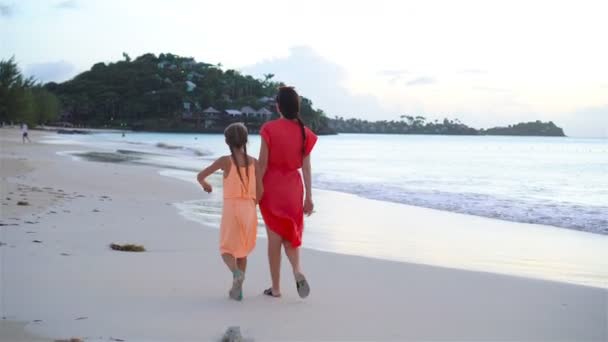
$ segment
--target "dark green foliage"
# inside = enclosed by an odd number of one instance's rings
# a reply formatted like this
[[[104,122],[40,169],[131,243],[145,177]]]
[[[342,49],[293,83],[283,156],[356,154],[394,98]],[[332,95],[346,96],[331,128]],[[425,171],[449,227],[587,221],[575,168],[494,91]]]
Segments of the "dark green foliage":
[[[113,63],[98,63],[71,80],[59,84],[51,82],[40,88],[33,79],[23,79],[13,59],[0,62],[0,120],[24,121],[30,124],[51,122],[55,120],[61,107],[62,120],[69,121],[77,125],[93,127],[129,127],[134,129],[179,132],[221,132],[225,126],[234,121],[243,121],[254,132],[264,123],[262,119],[255,117],[239,117],[219,116],[211,127],[205,128],[200,119],[194,120],[183,119],[184,103],[189,103],[194,113],[200,118],[200,112],[210,106],[219,110],[238,109],[247,106],[257,109],[264,107],[273,112],[273,118],[278,116],[271,102],[260,102],[260,98],[273,98],[278,87],[285,84],[273,80],[274,74],[268,73],[260,80],[231,69],[223,70],[221,64],[215,65],[196,61],[192,58],[166,53],[158,56],[148,53],[133,59],[124,52],[123,59]],[[370,122],[366,120],[341,118],[329,119],[322,110],[314,108],[311,99],[302,97],[301,115],[306,124],[319,134],[329,134],[337,132],[352,133],[473,135],[523,135],[564,136],[563,130],[552,123],[534,122],[522,123],[512,126],[478,130],[462,123],[458,120],[429,121],[423,116],[402,115],[399,120]]]
[[[59,100],[51,93],[35,82],[34,78],[24,78],[15,62],[14,57],[7,60],[0,60],[0,121],[5,122],[25,122],[32,126],[54,121],[57,117],[59,113]]]
[[[524,123],[520,123],[506,127],[496,127],[485,130],[481,130],[479,134],[492,135],[502,135],[525,136],[565,136],[563,129],[555,125],[552,121],[546,123],[536,120],[538,121]]]
[[[432,122],[427,122],[425,117],[421,116],[416,116],[402,115],[399,121],[377,121],[373,122],[365,120],[355,119],[346,119],[339,117],[329,120],[328,126],[332,129],[339,133],[370,133],[393,134],[427,134],[450,135],[516,135],[539,136],[565,136],[563,130],[555,125],[553,122],[544,123],[539,121],[526,123],[521,123],[507,127],[501,127],[491,128],[486,130],[482,129],[478,130],[461,123],[458,119],[450,120],[446,118],[442,121],[436,120]]]
[[[168,131],[202,131],[201,123],[194,120],[183,120],[184,102],[190,103],[193,107],[193,111],[200,111],[211,106],[219,110],[230,109],[239,109],[247,105],[257,110],[264,106],[274,112],[273,106],[258,100],[263,97],[273,98],[280,83],[272,81],[274,74],[266,74],[262,81],[233,69],[223,70],[220,65],[197,62],[192,58],[182,57],[169,53],[156,56],[150,53],[132,59],[125,53],[121,61],[107,64],[97,63],[90,70],[77,75],[74,79],[60,84],[48,83],[45,87],[59,96],[66,120],[78,125],[101,127],[117,127],[126,126],[136,129]],[[313,109],[311,100],[303,98],[302,116],[305,122],[317,131],[327,130],[327,121],[322,111]],[[222,117],[208,131],[219,131],[234,119]],[[257,129],[263,122],[256,118],[237,118],[245,121],[250,128]]]
[[[402,115],[399,121],[379,121],[371,122],[366,120],[337,118],[331,119],[329,125],[338,132],[357,133],[372,133],[395,134],[431,134],[454,135],[475,135],[478,133],[475,129],[462,124],[458,119],[454,120],[445,119],[441,122],[437,120],[430,122],[426,122],[426,118],[422,116],[416,116]]]

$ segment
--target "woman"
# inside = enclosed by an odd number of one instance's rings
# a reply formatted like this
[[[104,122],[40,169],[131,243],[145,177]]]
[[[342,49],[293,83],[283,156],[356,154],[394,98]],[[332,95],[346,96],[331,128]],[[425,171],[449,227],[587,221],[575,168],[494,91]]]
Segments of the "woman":
[[[300,97],[292,87],[280,87],[276,97],[277,107],[280,118],[263,125],[260,131],[262,139],[259,157],[258,188],[260,201],[260,209],[267,228],[268,242],[268,256],[272,283],[272,287],[264,291],[264,294],[274,297],[281,297],[280,280],[281,246],[283,247],[292,267],[298,293],[302,299],[310,294],[310,287],[302,271],[300,264],[300,249],[304,224],[303,215],[310,215],[313,210],[313,204],[311,188],[311,167],[310,154],[317,140],[316,135],[309,129],[305,127],[300,115]],[[298,169],[302,169],[302,178]],[[302,180],[304,178],[305,195]]]

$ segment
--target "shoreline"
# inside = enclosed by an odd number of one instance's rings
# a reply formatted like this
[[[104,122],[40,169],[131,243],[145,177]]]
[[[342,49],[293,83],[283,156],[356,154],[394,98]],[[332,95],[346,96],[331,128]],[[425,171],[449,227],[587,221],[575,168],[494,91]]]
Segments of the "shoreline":
[[[3,138],[2,158],[26,158],[32,169],[26,173],[1,174],[7,182],[43,189],[52,185],[52,190],[25,192],[39,218],[35,224],[22,223],[30,213],[19,216],[20,226],[0,227],[4,271],[2,312],[10,321],[29,321],[25,331],[38,335],[60,338],[78,337],[106,341],[111,337],[129,340],[207,340],[219,338],[228,326],[241,325],[245,338],[260,340],[419,340],[424,339],[601,340],[607,337],[606,290],[562,283],[376,259],[303,249],[304,266],[313,288],[312,296],[304,301],[297,299],[285,260],[283,264],[283,299],[275,300],[260,295],[268,282],[264,239],[259,239],[257,248],[251,256],[244,303],[235,303],[225,299],[230,279],[217,253],[217,230],[186,220],[179,215],[172,204],[200,198],[203,193],[187,183],[159,175],[156,167],[74,161],[54,154],[67,146],[14,143]],[[107,249],[109,242],[142,243],[148,251],[140,254],[120,253]],[[34,193],[58,201],[38,207]],[[336,286],[345,281],[348,286]]]
[[[597,261],[607,257],[608,236],[562,228],[535,224],[519,223],[400,204],[367,199],[355,195],[316,189],[315,201],[318,208],[332,208],[332,203],[343,203],[345,210],[338,209],[333,215],[324,214],[322,210],[307,219],[307,234],[303,248],[323,252],[375,259],[381,261],[397,262],[471,272],[477,272],[583,286],[608,290],[608,262]],[[353,226],[360,225],[374,226],[376,219],[375,215],[393,216],[399,215],[415,217],[417,221],[401,226],[390,219],[382,219],[381,224],[394,230],[405,230],[404,235],[394,235],[392,241],[388,244],[372,235],[354,235]],[[219,224],[209,225],[208,219],[197,217],[196,211],[191,210],[191,206],[204,207],[206,202],[196,200],[191,203],[183,202],[174,204],[183,218],[206,226],[210,229],[219,230]],[[571,244],[587,246],[585,252],[579,251],[576,257],[569,253],[559,254]],[[337,239],[328,236],[324,231],[330,227],[332,233],[343,237]],[[345,222],[339,219],[345,217],[353,207],[350,219]],[[535,252],[535,247],[543,244],[556,246],[540,248]],[[267,239],[263,229],[258,234],[259,238]],[[358,246],[357,240],[366,239],[365,245]],[[453,231],[449,232],[442,228],[451,224]],[[370,215],[360,214],[365,210],[375,213]],[[546,258],[545,253],[553,253],[553,258]],[[551,268],[544,265],[551,264]]]
[[[223,134],[223,128],[201,129],[159,129],[161,130],[134,129],[130,127],[121,128],[85,127],[40,126],[30,128],[30,130],[34,130],[50,132],[65,131],[81,131],[76,133],[66,133],[69,134],[80,134],[133,132],[136,133],[160,133],[183,134]],[[344,134],[381,135],[425,136],[460,136],[475,137],[473,136],[483,137],[487,136],[492,137],[496,137],[515,138],[519,137],[526,138],[536,137],[541,138],[573,138],[608,139],[606,136],[588,137],[581,137],[565,135],[543,135],[539,134],[535,135],[511,134],[471,134],[427,133],[409,133],[387,132],[365,132],[347,131],[337,132],[320,132],[316,135],[323,136],[332,136]],[[12,127],[8,124],[3,128],[18,128],[18,125],[14,124]],[[249,134],[259,135],[259,131],[254,131]]]
[[[337,182],[332,179],[332,171],[317,169],[319,178],[315,178],[316,189],[330,190],[357,195],[367,199],[408,205],[481,217],[493,218],[510,222],[536,224],[565,228],[577,231],[594,233],[608,236],[608,222],[598,214],[608,208],[599,197],[594,203],[578,198],[570,201],[567,197],[549,201],[541,196],[530,197],[501,192],[497,193],[487,192],[481,188],[473,188],[454,190],[451,185],[443,189],[426,186],[419,189],[412,187],[401,188],[399,182],[394,179],[387,183],[380,183],[375,186],[367,182],[357,184],[341,181]],[[92,151],[102,147],[109,148],[107,154],[122,162],[129,158],[132,163],[154,165],[171,169],[186,170],[198,172],[203,161],[197,157],[213,157],[221,148],[219,135],[206,135],[187,134],[183,136],[176,134],[133,133],[130,137],[121,138],[112,134],[103,135],[98,139],[94,136],[76,138]],[[341,143],[338,138],[327,138],[326,144]],[[253,137],[251,147],[255,149],[259,141],[259,137]],[[200,149],[206,142],[210,142],[214,148]],[[549,184],[549,191],[558,189],[560,185]],[[439,138],[438,143],[449,143],[449,138]],[[70,141],[75,138],[58,137],[58,140]],[[356,136],[346,136],[347,140],[358,140]],[[323,163],[328,162],[326,155],[321,157]],[[178,158],[177,153],[184,154],[184,158]],[[600,145],[596,147],[603,152],[604,148]],[[165,151],[160,145],[168,145]],[[514,185],[514,179],[506,180]],[[88,151],[82,151],[85,156]]]

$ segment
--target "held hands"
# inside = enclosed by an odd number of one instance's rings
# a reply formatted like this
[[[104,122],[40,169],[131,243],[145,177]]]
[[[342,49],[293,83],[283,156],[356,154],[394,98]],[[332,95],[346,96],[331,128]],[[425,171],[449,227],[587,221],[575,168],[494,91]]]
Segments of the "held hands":
[[[201,183],[201,184],[203,188],[204,191],[208,193],[211,193],[213,189],[211,185],[208,182],[204,181],[202,182]]]
[[[307,196],[306,197],[304,203],[304,214],[308,216],[309,216],[313,213],[314,209],[314,204],[311,197]]]

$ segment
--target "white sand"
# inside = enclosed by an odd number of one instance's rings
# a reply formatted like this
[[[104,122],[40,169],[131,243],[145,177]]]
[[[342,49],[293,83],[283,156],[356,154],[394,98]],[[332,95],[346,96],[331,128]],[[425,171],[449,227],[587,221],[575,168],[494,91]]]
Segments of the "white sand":
[[[217,252],[218,231],[181,218],[172,203],[200,198],[203,192],[189,184],[158,175],[158,170],[151,167],[75,161],[70,158],[56,155],[54,151],[67,150],[66,146],[15,143],[19,137],[17,130],[1,129],[2,159],[2,223],[18,222],[19,226],[0,226],[0,241],[7,244],[0,247],[0,314],[11,322],[27,322],[26,333],[55,338],[81,337],[91,340],[108,340],[112,337],[133,341],[205,341],[218,339],[228,326],[240,325],[245,336],[259,341],[316,340],[538,340],[606,341],[608,337],[608,292],[604,289],[485,273],[379,260],[307,250],[303,251],[304,267],[313,287],[311,297],[305,300],[298,299],[284,260],[283,298],[278,300],[259,295],[270,284],[265,255],[266,241],[261,238],[251,258],[245,286],[245,299],[241,304],[226,299],[230,280]],[[112,251],[107,246],[111,242],[143,244],[149,251],[137,254]],[[5,200],[9,191],[18,197],[23,193],[31,205],[19,209],[13,199]],[[0,341],[14,341],[19,329],[0,329]],[[428,211],[413,212],[409,215],[428,215]],[[32,140],[36,141],[39,133],[32,130]]]

